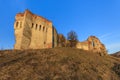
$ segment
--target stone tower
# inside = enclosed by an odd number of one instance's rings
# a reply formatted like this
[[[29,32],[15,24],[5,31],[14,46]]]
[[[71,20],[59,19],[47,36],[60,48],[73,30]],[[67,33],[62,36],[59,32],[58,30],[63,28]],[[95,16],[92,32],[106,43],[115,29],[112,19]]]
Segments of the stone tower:
[[[27,10],[23,13],[18,13],[15,18],[14,28],[16,40],[16,42],[14,46],[14,49],[34,49],[49,48],[57,47],[57,35],[58,35],[56,30],[53,26],[51,21],[49,21],[46,19],[40,16],[38,16],[32,13],[28,10]]]

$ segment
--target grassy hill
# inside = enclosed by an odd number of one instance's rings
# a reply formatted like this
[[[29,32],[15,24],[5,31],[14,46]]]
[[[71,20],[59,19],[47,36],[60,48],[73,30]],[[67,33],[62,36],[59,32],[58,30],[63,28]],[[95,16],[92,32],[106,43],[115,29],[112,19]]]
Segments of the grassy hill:
[[[104,56],[100,56],[100,54],[82,50],[78,49],[70,48],[55,48],[53,49],[32,50],[12,50],[0,51],[0,80],[120,80],[119,74],[120,68],[119,70],[120,59],[118,58],[113,57],[109,55]]]

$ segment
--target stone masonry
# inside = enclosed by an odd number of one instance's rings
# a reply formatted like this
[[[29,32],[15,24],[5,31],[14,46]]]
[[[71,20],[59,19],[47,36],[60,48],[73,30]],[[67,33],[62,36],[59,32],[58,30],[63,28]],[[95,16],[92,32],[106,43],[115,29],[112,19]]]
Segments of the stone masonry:
[[[14,31],[15,29],[15,38],[16,42],[14,46],[14,49],[39,49],[46,48],[63,47],[69,47],[69,42],[70,44],[69,40],[65,40],[67,39],[61,34],[58,34],[56,30],[53,26],[52,22],[40,16],[36,15],[32,13],[28,10],[27,10],[23,13],[18,13],[15,18]],[[106,52],[106,48],[105,47],[100,41],[97,37],[93,36],[90,36],[87,40],[83,42],[79,42],[76,44],[76,48],[87,50],[95,51],[100,52]]]
[[[82,42],[78,42],[76,46],[78,48],[91,51],[98,52],[102,52],[106,53],[106,49],[104,45],[105,44],[102,44],[98,38],[94,36],[90,36],[86,41]]]
[[[14,45],[14,49],[34,49],[49,48],[57,47],[57,32],[55,28],[53,26],[51,21],[49,21],[46,19],[40,16],[38,16],[34,14],[33,14],[28,10],[27,10],[23,13],[18,13],[15,18],[14,31],[15,29],[16,44]]]

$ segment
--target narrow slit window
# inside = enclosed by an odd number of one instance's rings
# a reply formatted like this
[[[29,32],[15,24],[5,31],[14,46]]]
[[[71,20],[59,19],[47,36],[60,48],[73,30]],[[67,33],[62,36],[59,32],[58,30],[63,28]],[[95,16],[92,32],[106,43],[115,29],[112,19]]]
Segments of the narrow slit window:
[[[33,22],[31,28],[35,27],[34,26],[34,23]]]
[[[92,42],[92,46],[95,47],[95,44],[93,40]]]
[[[16,22],[16,26],[17,28],[19,23],[17,22]]]
[[[45,28],[43,25],[43,30],[44,32]]]
[[[39,27],[39,30],[41,30],[41,24]]]
[[[38,26],[36,23],[36,28],[37,30],[37,26]]]

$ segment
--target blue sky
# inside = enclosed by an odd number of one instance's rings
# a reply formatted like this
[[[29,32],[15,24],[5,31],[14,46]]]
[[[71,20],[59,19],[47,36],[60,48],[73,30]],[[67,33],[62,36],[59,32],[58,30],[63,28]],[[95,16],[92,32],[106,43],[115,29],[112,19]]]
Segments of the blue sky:
[[[14,29],[13,27],[15,19],[15,15],[20,12],[24,12],[26,8],[27,9],[38,15],[40,15],[52,21],[58,32],[64,34],[66,37],[66,35],[69,31],[74,30],[78,35],[79,41],[87,40],[88,36],[93,35],[97,36],[101,41],[103,43],[104,43],[109,53],[120,51],[120,8],[120,0],[0,0],[0,48],[7,49],[12,49],[14,45],[15,41],[14,33]]]

